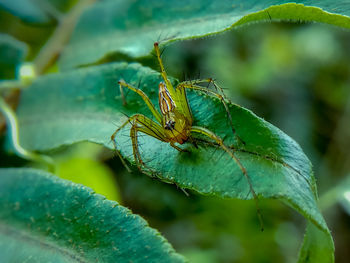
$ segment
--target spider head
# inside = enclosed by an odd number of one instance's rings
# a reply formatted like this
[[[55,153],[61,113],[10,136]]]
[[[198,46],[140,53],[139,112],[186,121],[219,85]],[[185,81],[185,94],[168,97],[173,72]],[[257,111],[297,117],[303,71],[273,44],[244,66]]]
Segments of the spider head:
[[[173,130],[175,127],[175,121],[171,120],[170,120],[165,123],[165,127],[163,127],[167,130]]]

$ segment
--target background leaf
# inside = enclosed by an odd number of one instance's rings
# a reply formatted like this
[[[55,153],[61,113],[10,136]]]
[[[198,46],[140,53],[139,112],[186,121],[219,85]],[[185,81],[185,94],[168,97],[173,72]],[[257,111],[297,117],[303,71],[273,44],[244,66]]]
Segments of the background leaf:
[[[333,253],[334,253],[333,242],[328,238],[318,229],[313,225],[309,223],[307,226],[306,232],[303,244],[300,253],[298,262],[334,262]]]
[[[127,209],[112,201],[106,200],[103,196],[97,195],[88,188],[58,178],[38,170],[30,169],[0,169],[0,245],[1,257],[4,262],[22,262],[26,261],[45,262],[51,261],[60,262],[131,262],[142,262],[146,260],[150,262],[183,262],[183,258],[174,252],[173,248],[155,230],[148,227],[146,222],[138,216],[134,215]]]
[[[99,161],[99,157],[104,151],[104,147],[98,144],[85,142],[76,144],[54,155],[54,159],[56,164],[56,175],[63,179],[69,180],[75,183],[81,184],[90,188],[95,192],[104,196],[108,199],[121,203],[122,201],[119,192],[119,188],[112,170],[105,164]]]
[[[23,146],[32,150],[48,150],[80,141],[86,140],[102,144],[112,149],[109,135],[126,120],[125,114],[141,113],[150,115],[141,98],[132,92],[127,95],[128,106],[123,106],[116,83],[121,78],[134,85],[138,85],[157,103],[157,86],[160,80],[158,73],[137,64],[116,63],[78,70],[63,74],[50,75],[39,79],[28,89],[23,92],[18,113],[21,131],[20,135]],[[295,209],[316,226],[321,235],[332,244],[332,240],[325,222],[317,207],[316,198],[316,188],[310,162],[300,148],[293,140],[278,129],[242,107],[232,104],[230,110],[234,120],[234,125],[239,135],[246,143],[245,147],[238,148],[235,153],[246,168],[251,179],[255,190],[260,196],[279,199]],[[243,199],[251,198],[248,185],[236,163],[222,150],[210,144],[199,144],[199,150],[189,144],[183,145],[190,153],[180,153],[167,145],[148,136],[139,136],[142,157],[149,167],[158,172],[158,176],[164,180],[176,183],[182,187],[192,189],[204,194]],[[229,127],[224,109],[220,101],[212,98],[205,98],[193,92],[187,92],[192,109],[196,125],[207,127],[223,138],[228,145],[235,143]],[[132,150],[128,129],[126,127],[117,137],[119,147],[123,155],[133,163]],[[324,262],[332,261],[333,254],[329,254]],[[313,244],[317,246],[317,240],[313,240]],[[329,246],[329,251],[333,251],[333,246]]]
[[[1,7],[16,16],[20,17],[23,21],[31,23],[48,23],[50,20],[49,16],[44,11],[35,1],[29,0],[25,1],[21,0],[1,0],[0,3],[0,7]]]
[[[85,64],[91,64],[113,53],[118,52],[133,57],[147,56],[151,50],[153,42],[160,41],[164,43],[180,39],[196,38],[224,31],[237,26],[256,21],[285,20],[320,22],[350,28],[350,8],[346,1],[316,1],[312,0],[296,1],[298,4],[285,1],[254,1],[234,2],[226,0],[218,2],[194,0],[184,2],[180,1],[152,0],[131,2],[126,0],[122,1],[105,0],[95,4],[83,14],[68,45],[65,49],[60,60],[60,66],[66,69]]]
[[[24,61],[25,57],[27,54],[27,46],[23,43],[8,35],[4,34],[0,34],[0,81],[3,79],[14,79],[16,76],[16,68],[20,63]]]

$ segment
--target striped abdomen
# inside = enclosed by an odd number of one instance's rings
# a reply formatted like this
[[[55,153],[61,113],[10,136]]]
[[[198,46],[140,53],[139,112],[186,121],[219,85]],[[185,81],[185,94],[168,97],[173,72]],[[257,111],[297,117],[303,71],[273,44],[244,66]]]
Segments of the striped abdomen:
[[[160,82],[159,87],[159,103],[160,109],[163,115],[165,115],[170,112],[175,108],[175,103],[171,97],[171,96],[164,82]]]
[[[164,82],[159,83],[159,104],[162,115],[163,113],[164,119],[164,128],[168,130],[173,130],[175,126],[175,120],[174,116],[171,116],[174,114],[171,114],[175,107],[176,106],[174,101],[171,96]]]

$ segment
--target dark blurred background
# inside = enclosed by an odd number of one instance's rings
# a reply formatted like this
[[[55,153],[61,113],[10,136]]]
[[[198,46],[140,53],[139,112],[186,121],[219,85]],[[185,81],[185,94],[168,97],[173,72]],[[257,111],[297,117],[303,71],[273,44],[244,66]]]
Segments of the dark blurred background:
[[[347,262],[350,257],[350,182],[349,178],[350,172],[350,31],[322,24],[281,23],[258,23],[240,27],[232,31],[201,39],[173,43],[165,48],[163,57],[168,74],[181,80],[212,77],[224,88],[227,95],[232,101],[249,109],[279,128],[298,142],[313,164],[320,198],[320,206],[333,235],[336,248],[336,262]],[[118,159],[113,157],[112,153],[96,145],[84,143],[52,152],[59,165],[58,176],[86,185],[129,208],[146,219],[151,226],[159,230],[177,250],[193,262],[296,262],[305,229],[305,220],[290,208],[275,200],[261,200],[261,207],[266,231],[260,232],[254,201],[227,200],[199,195],[191,191],[188,196],[172,185],[165,184],[138,173],[128,174]],[[54,1],[45,7],[41,18],[34,23],[27,23],[24,16],[0,5],[0,79],[7,80],[16,78],[16,68],[22,60],[33,61],[57,25],[58,18],[77,1]],[[0,167],[32,165],[10,154],[2,147],[0,154]],[[17,95],[7,90],[0,90],[1,94],[15,105]],[[138,61],[157,69],[157,60],[151,56]],[[9,44],[17,40],[21,42],[14,48]],[[49,71],[59,71],[54,64]],[[2,132],[1,139],[2,143],[6,133]],[[4,123],[0,119],[0,125],[4,128]]]

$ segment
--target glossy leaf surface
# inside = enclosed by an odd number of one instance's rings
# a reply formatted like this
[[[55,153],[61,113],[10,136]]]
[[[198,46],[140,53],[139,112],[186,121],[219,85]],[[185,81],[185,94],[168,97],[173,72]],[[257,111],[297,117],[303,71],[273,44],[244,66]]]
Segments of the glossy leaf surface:
[[[166,240],[155,230],[149,227],[143,219],[117,203],[106,199],[102,196],[96,194],[89,188],[60,179],[51,174],[32,169],[4,169],[0,170],[0,250],[2,262],[124,262],[184,262],[183,258],[177,254]]]
[[[95,62],[113,53],[120,53],[133,57],[147,56],[152,49],[153,42],[160,41],[164,44],[175,40],[196,38],[218,33],[244,24],[261,21],[279,21],[283,20],[292,21],[321,22],[346,28],[350,28],[350,7],[347,1],[320,1],[312,0],[294,1],[297,3],[287,3],[290,1],[234,1],[224,0],[219,2],[195,0],[187,1],[145,0],[132,2],[126,0],[120,1],[107,0],[97,2],[83,14],[68,45],[65,49],[60,61],[60,66],[65,69]]]

